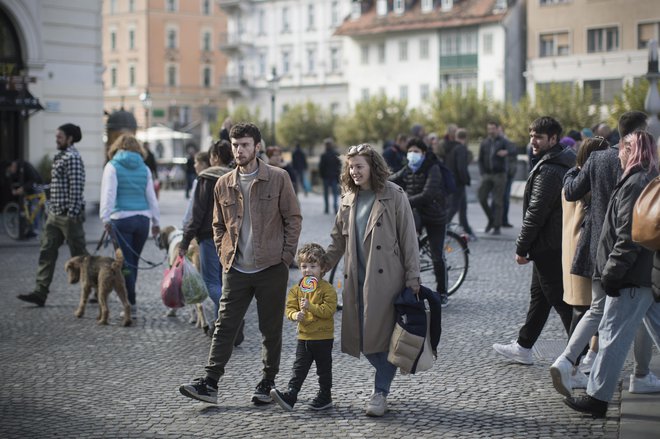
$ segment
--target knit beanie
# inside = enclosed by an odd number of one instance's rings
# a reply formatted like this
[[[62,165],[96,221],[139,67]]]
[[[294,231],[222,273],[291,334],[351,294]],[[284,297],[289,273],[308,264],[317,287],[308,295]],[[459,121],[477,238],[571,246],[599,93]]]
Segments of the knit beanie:
[[[77,143],[81,140],[82,136],[81,130],[79,126],[69,123],[59,126],[58,130],[62,131],[67,137],[72,137],[73,143]]]

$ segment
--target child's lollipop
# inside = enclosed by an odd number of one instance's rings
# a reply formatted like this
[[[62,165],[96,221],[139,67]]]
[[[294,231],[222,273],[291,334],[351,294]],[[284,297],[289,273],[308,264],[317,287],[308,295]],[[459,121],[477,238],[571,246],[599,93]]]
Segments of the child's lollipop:
[[[309,294],[315,291],[318,285],[318,279],[314,276],[304,276],[300,282],[299,286],[300,286],[301,291],[305,294]]]

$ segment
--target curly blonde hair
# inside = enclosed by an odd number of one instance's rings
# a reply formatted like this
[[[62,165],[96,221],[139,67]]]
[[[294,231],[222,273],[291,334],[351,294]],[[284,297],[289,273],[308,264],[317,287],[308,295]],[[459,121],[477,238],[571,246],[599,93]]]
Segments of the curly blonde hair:
[[[320,264],[325,254],[324,248],[320,245],[316,243],[308,243],[301,246],[298,250],[296,254],[296,260],[298,264],[305,262],[308,263],[316,263]]]
[[[108,160],[111,160],[118,151],[123,150],[136,152],[140,154],[145,159],[147,155],[145,150],[141,144],[133,135],[129,134],[122,134],[116,139],[110,147],[108,151]]]
[[[350,175],[348,159],[359,155],[365,157],[370,169],[370,177],[371,189],[375,192],[379,192],[384,188],[390,174],[389,168],[383,157],[368,143],[364,143],[359,145],[349,147],[347,154],[347,159],[344,164],[340,179],[343,191],[355,193],[358,191],[358,187],[354,182]]]

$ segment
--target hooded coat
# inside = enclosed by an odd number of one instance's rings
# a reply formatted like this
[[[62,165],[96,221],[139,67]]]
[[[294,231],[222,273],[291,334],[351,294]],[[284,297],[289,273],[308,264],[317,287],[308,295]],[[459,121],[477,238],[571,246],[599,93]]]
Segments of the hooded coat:
[[[341,342],[341,351],[359,358],[361,352],[365,354],[387,352],[396,317],[394,302],[404,287],[418,288],[420,273],[418,241],[411,206],[402,188],[390,182],[386,182],[385,187],[377,193],[367,224],[363,243],[356,242],[355,221],[355,212],[357,201],[356,193],[349,192],[342,195],[341,205],[331,234],[332,242],[328,248],[324,260],[325,266],[334,266],[343,255],[345,269],[344,280]],[[366,258],[365,279],[363,288],[364,316],[360,315],[358,297],[358,264],[357,245],[361,245]],[[363,318],[363,339],[360,338],[360,322]]]

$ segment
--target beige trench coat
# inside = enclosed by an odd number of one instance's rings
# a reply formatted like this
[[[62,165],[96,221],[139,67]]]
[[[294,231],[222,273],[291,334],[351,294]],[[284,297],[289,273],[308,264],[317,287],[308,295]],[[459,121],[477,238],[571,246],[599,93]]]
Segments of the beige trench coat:
[[[579,238],[584,217],[584,210],[582,201],[572,202],[566,201],[562,190],[562,216],[563,220],[562,233],[562,265],[564,293],[563,298],[564,302],[573,306],[590,306],[592,298],[591,279],[583,276],[571,274],[571,268]]]
[[[394,301],[404,287],[415,287],[419,285],[419,250],[412,211],[405,192],[397,185],[387,181],[385,188],[377,194],[366,228],[364,241],[361,243],[366,259],[365,281],[363,290],[364,300],[364,328],[362,352],[368,354],[388,351],[390,339],[395,323]],[[343,254],[345,271],[344,279],[341,342],[342,352],[358,357],[360,356],[360,342],[357,274],[358,260],[356,249],[355,216],[356,194],[348,193],[343,195],[340,208],[331,234],[332,242],[328,248],[325,261],[328,266],[334,266]]]

